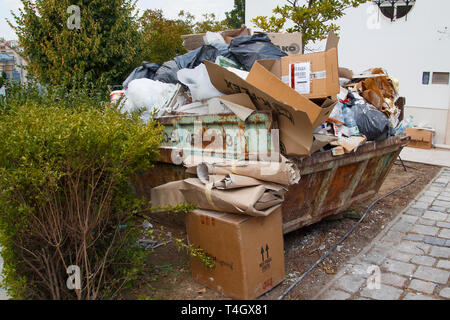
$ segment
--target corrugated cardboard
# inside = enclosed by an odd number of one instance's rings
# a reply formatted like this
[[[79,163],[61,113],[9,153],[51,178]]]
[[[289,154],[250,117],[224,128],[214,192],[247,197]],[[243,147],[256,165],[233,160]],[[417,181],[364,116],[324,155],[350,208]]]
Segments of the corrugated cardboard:
[[[334,147],[331,151],[333,156],[337,156],[345,154],[344,148],[340,146],[336,146],[338,147]]]
[[[353,80],[352,79],[354,75],[352,70],[347,68],[343,68],[339,67],[338,71],[339,73],[339,77],[341,78],[345,78],[349,80]]]
[[[259,180],[253,179],[253,186],[248,185],[248,180],[253,178],[246,177],[247,179],[244,184],[240,187],[224,190],[220,190],[216,188],[213,183],[205,184],[199,179],[195,178],[184,179],[185,184],[179,188],[188,203],[194,204],[199,208],[207,210],[213,210],[253,216],[268,216],[280,206],[284,199],[284,195],[286,188],[280,185],[261,181],[256,185],[255,180],[257,184]],[[236,183],[239,183],[236,178]]]
[[[169,205],[174,206],[179,205],[177,204],[187,203],[180,189],[184,184],[183,179],[178,181],[171,182],[152,188],[151,191],[151,199],[153,208],[161,207],[161,208],[165,207]],[[185,229],[185,213],[165,212],[160,212],[158,213],[152,214],[152,218],[160,223],[165,226],[169,226],[181,230]]]
[[[312,153],[313,153],[320,150],[322,148],[329,144],[338,139],[337,137],[328,135],[320,134],[314,134],[314,141],[312,149]]]
[[[335,95],[340,92],[337,47],[330,47],[327,51],[307,54],[283,57],[281,59],[281,70],[283,82],[294,88],[300,93],[307,97],[312,99],[317,98],[322,98]],[[293,68],[302,68],[301,72],[299,71],[294,72]]]
[[[207,183],[202,181],[211,175],[220,175],[225,176],[232,173],[236,175],[240,175],[254,178],[263,181],[271,182],[283,185],[292,185],[297,183],[300,179],[300,172],[297,166],[291,161],[282,156],[281,162],[256,161],[240,160],[217,158],[210,158],[204,157],[199,164],[194,163],[190,164],[186,163],[184,164],[188,167],[186,171],[190,173],[195,173],[203,183]]]
[[[433,137],[435,133],[434,130],[425,129],[419,128],[406,128],[405,133],[406,135],[411,137],[411,141],[408,145],[408,147],[411,147],[425,149],[431,149],[433,146]]]
[[[341,146],[346,154],[357,150],[358,147],[366,142],[367,140],[365,136],[357,136],[345,137],[341,136],[337,141],[334,141],[330,143],[332,145]]]
[[[326,121],[329,115],[336,104],[336,100],[330,99],[323,99],[313,101],[300,94],[282,82],[280,78],[281,74],[281,69],[280,62],[276,60],[260,60],[255,63],[246,80],[244,80],[235,74],[220,66],[210,62],[204,61],[208,71],[212,84],[221,92],[225,94],[242,93],[247,93],[258,110],[270,110],[275,112],[278,116],[278,123],[280,130],[281,150],[287,155],[297,156],[310,155],[313,142],[313,131],[317,126]]]
[[[182,35],[181,38],[183,41],[183,46],[188,50],[193,50],[199,48],[205,44],[204,40],[205,32],[200,34],[196,34]],[[231,40],[235,37],[243,35],[250,35],[251,30],[245,27],[240,29],[228,30],[220,32],[225,41],[225,42],[229,44]]]
[[[191,257],[191,269],[193,278],[200,283],[229,297],[236,299],[254,299],[271,289],[283,280],[285,276],[284,252],[281,208],[267,217],[253,217],[210,211],[196,210],[186,216],[186,225],[189,243],[194,247],[203,249],[206,254],[211,257],[215,265],[213,269],[207,269],[197,257]]]
[[[274,45],[278,46],[281,50],[290,56],[293,55],[297,55],[302,53],[302,47],[303,49],[302,40],[302,32],[295,32],[293,33],[266,33]]]

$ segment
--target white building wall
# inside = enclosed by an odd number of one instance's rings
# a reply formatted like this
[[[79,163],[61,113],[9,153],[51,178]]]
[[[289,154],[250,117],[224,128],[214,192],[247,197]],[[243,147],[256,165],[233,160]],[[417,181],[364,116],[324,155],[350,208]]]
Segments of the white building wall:
[[[450,21],[448,17],[450,10],[450,0],[416,0],[416,4],[405,18],[392,22],[381,14],[376,6],[372,3],[368,3],[356,8],[347,9],[345,16],[336,23],[340,26],[339,61],[340,66],[349,68],[356,72],[360,72],[372,67],[381,67],[386,68],[390,75],[399,79],[400,83],[400,94],[406,97],[407,104],[406,114],[412,114],[415,118],[416,123],[428,123],[436,129],[436,136],[435,143],[442,144],[450,144],[450,86],[433,84],[422,85],[422,75],[424,71],[435,72],[450,72]],[[287,3],[282,0],[246,0],[246,24],[254,28],[251,19],[259,15],[271,15],[274,7],[278,4]]]

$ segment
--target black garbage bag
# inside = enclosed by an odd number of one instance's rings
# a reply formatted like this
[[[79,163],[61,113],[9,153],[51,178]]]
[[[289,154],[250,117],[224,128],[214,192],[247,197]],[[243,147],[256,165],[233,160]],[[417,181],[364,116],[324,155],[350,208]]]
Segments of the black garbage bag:
[[[222,56],[226,57],[230,59],[234,60],[233,56],[229,51],[229,45],[224,43],[214,43],[210,45],[214,46],[219,52],[219,55]]]
[[[212,61],[213,63],[219,54],[219,50],[215,47],[211,45],[205,45],[183,55],[175,57],[174,60],[177,64],[180,69],[186,68],[191,69],[197,67],[204,60]]]
[[[362,134],[366,137],[368,141],[381,141],[387,139],[389,135],[390,131],[390,127],[388,119],[384,114],[371,105],[365,102],[357,101],[359,102],[354,103],[352,107],[353,112],[356,123],[361,134]]]
[[[133,80],[142,78],[146,78],[151,79],[153,80],[156,72],[159,68],[160,66],[157,64],[144,61],[141,66],[133,70],[133,71],[122,84],[123,88],[126,89],[128,88],[128,84]]]
[[[213,62],[216,60],[217,56],[221,55],[221,53],[227,54],[228,50],[224,47],[219,47],[220,49],[217,48],[213,45],[205,45],[183,55],[175,57],[173,60],[165,62],[158,70],[155,75],[154,79],[162,82],[175,84],[178,83],[177,71],[185,68],[192,69],[196,67],[201,64],[203,60],[207,60]]]
[[[162,64],[160,68],[157,71],[153,80],[162,81],[160,82],[176,84],[178,81],[177,75],[177,71],[180,70],[180,69],[177,64],[173,59]]]
[[[229,49],[230,52],[237,62],[244,66],[248,72],[253,65],[255,61],[265,59],[275,59],[279,60],[282,56],[287,56],[287,54],[281,50],[271,42],[270,38],[264,33],[257,33],[251,36],[240,36],[233,39],[230,44]]]

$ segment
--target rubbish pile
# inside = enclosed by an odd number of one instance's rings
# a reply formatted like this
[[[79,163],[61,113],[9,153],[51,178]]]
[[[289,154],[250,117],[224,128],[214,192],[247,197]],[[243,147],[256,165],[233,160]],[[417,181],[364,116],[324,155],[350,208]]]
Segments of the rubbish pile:
[[[325,51],[307,54],[296,52],[302,37],[296,34],[296,45],[283,45],[282,41],[292,41],[292,35],[256,33],[252,35],[244,28],[228,32],[183,36],[185,46],[192,51],[160,65],[145,62],[133,71],[123,84],[126,99],[120,100],[122,111],[127,113],[144,108],[143,119],[148,120],[154,113],[165,127],[165,138],[161,151],[165,151],[171,163],[183,166],[192,177],[160,185],[151,189],[151,198],[154,206],[174,205],[182,202],[195,204],[199,209],[187,215],[186,226],[190,244],[205,250],[215,263],[215,269],[207,269],[194,257],[191,261],[192,275],[198,281],[232,298],[245,299],[255,298],[272,288],[284,279],[284,266],[281,207],[287,188],[300,182],[300,172],[293,159],[308,157],[317,152],[330,152],[336,156],[354,152],[367,141],[380,141],[402,133],[407,126],[401,120],[402,109],[395,104],[398,98],[398,81],[389,77],[384,70],[376,68],[355,76],[349,69],[339,68],[337,52],[338,39],[333,33],[329,34]]]

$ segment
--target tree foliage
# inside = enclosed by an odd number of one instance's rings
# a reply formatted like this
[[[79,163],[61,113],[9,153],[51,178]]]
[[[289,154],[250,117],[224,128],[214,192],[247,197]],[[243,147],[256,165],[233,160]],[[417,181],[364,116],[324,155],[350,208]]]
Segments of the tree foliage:
[[[279,32],[283,30],[285,25],[288,21],[293,23],[293,27],[284,29],[288,32],[301,32],[304,47],[311,41],[321,40],[326,39],[327,35],[330,31],[339,32],[339,26],[332,22],[337,20],[345,15],[345,10],[351,7],[357,7],[369,0],[305,0],[302,5],[299,0],[287,0],[287,4],[281,6],[277,6],[273,11],[274,15],[270,17],[264,16],[259,16],[251,20],[255,25],[267,32]]]
[[[61,85],[69,88],[78,87],[89,82],[95,87],[104,87],[108,84],[120,83],[135,65],[140,43],[136,17],[134,13],[135,5],[132,0],[35,0],[21,0],[24,8],[14,15],[15,26],[10,22],[11,27],[15,30],[23,49],[23,56],[28,62],[28,71],[37,77],[42,85]],[[66,23],[72,14],[67,12],[70,5],[77,5],[81,10],[80,29],[70,29]]]
[[[161,10],[146,10],[141,17],[139,21],[142,38],[142,44],[141,61],[149,61],[160,64],[171,59],[176,56],[185,53],[186,51],[182,44],[181,35],[192,33],[192,27],[182,19],[173,20],[165,18]]]
[[[245,22],[245,0],[235,0],[234,3],[234,8],[230,11],[225,13],[226,17],[225,21],[229,27],[237,29],[241,27]]]
[[[121,291],[134,281],[144,266],[145,251],[135,245],[141,231],[136,212],[147,206],[147,202],[136,198],[129,181],[137,171],[148,169],[157,158],[159,145],[161,141],[161,126],[152,120],[146,126],[136,118],[130,119],[111,107],[99,108],[97,99],[81,90],[66,92],[61,97],[53,87],[44,93],[30,83],[26,88],[8,81],[8,104],[0,104],[0,239],[4,261],[4,287],[13,298],[32,299],[101,299],[118,297]],[[80,267],[82,287],[72,292],[66,285],[68,276],[66,270],[71,264]]]

